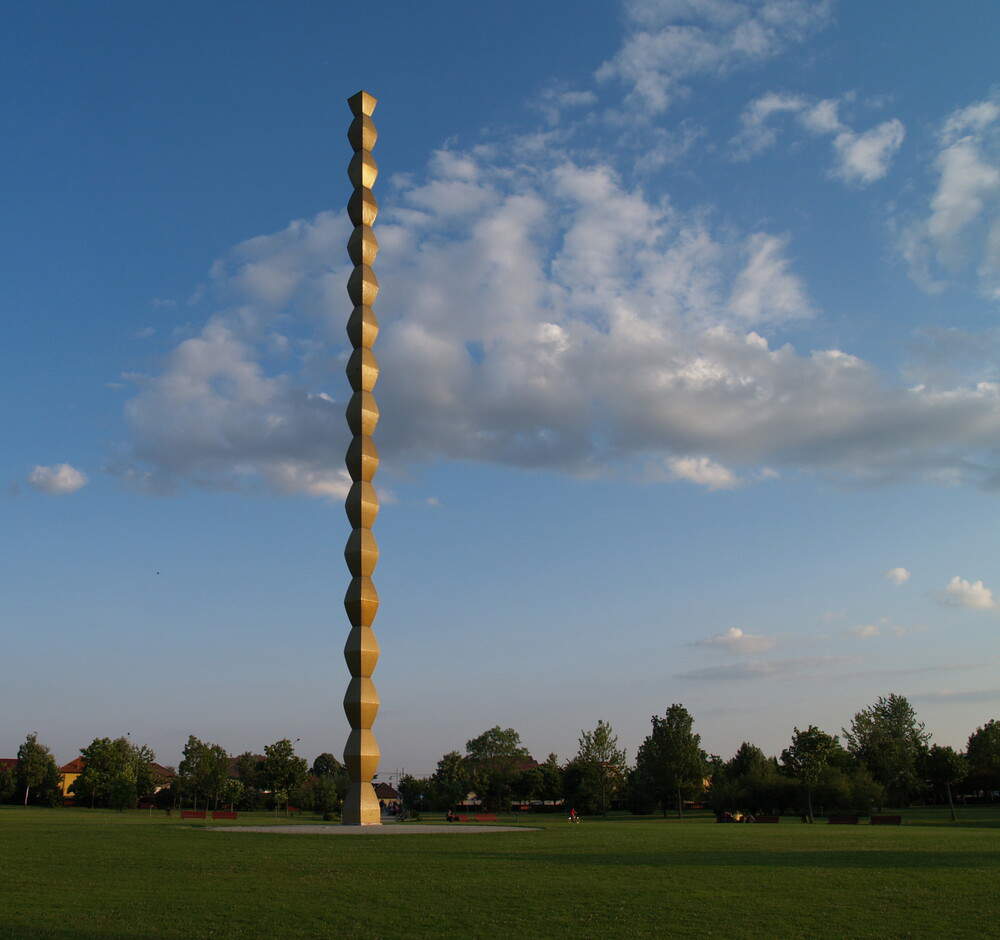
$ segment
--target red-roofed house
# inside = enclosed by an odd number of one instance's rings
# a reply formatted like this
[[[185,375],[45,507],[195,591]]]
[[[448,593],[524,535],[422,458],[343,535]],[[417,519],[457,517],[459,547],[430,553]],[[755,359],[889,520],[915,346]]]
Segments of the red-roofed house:
[[[77,757],[58,769],[61,775],[61,788],[64,798],[69,796],[69,788],[82,773],[85,768],[86,764],[82,757]]]

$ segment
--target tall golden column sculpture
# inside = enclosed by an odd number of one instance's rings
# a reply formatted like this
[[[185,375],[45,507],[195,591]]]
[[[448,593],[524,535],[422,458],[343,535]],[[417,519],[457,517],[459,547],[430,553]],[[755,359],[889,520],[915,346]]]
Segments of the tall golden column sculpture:
[[[380,460],[372,436],[380,415],[373,393],[380,371],[372,349],[380,327],[372,307],[380,287],[372,267],[379,247],[372,227],[379,208],[371,189],[379,172],[371,152],[378,136],[371,116],[378,100],[363,90],[347,100],[354,117],[347,135],[354,153],[347,172],[354,189],[348,204],[348,214],[354,226],[347,248],[354,267],[348,282],[348,293],[354,306],[346,328],[353,350],[345,370],[353,392],[345,414],[353,436],[346,455],[346,465],[353,482],[344,506],[352,528],[344,553],[352,578],[344,601],[351,628],[344,650],[351,678],[343,703],[351,731],[343,754],[350,781],[341,819],[344,825],[381,825],[380,807],[371,782],[381,756],[372,728],[380,703],[372,677],[380,653],[372,626],[380,602],[371,578],[378,560],[378,547],[371,529],[380,507],[372,481]]]

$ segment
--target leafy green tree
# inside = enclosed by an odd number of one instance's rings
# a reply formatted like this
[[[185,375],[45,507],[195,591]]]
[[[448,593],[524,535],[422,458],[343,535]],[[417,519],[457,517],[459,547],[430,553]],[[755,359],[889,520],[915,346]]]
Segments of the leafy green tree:
[[[220,791],[220,797],[224,805],[229,805],[231,811],[242,802],[247,787],[238,779],[230,777],[223,784]]]
[[[969,761],[951,747],[934,744],[929,750],[924,761],[924,770],[928,780],[935,789],[945,789],[952,821],[956,821],[956,816],[951,787],[968,776],[970,768]]]
[[[541,779],[536,798],[545,801],[554,802],[564,798],[565,794],[564,777],[564,771],[555,753],[550,753],[544,762],[537,767]]]
[[[9,801],[14,794],[17,786],[14,773],[8,766],[4,765],[0,767],[0,804]]]
[[[70,787],[70,791],[76,798],[78,802],[89,803],[91,808],[108,805],[111,782],[118,765],[112,740],[107,737],[96,738],[86,747],[81,749],[81,757],[84,762],[84,769]]]
[[[754,812],[769,811],[780,811],[788,802],[789,781],[779,773],[776,761],[766,756],[761,749],[749,742],[743,742],[729,761],[706,757],[706,763],[711,763],[710,784],[707,801],[717,813],[737,809]]]
[[[234,759],[235,770],[238,778],[247,789],[259,790],[265,787],[263,765],[263,757],[249,752],[244,752]]]
[[[514,774],[511,784],[511,796],[520,803],[525,803],[537,798],[544,781],[543,775],[537,766],[523,769]]]
[[[627,767],[625,750],[618,747],[618,740],[610,724],[600,720],[593,731],[582,731],[578,740],[578,752],[565,770],[567,798],[586,812],[599,812],[606,815],[609,803],[624,787]]]
[[[860,814],[870,813],[874,807],[882,806],[885,802],[885,790],[872,776],[865,766],[853,766],[848,773],[852,809]]]
[[[442,756],[431,779],[435,794],[437,808],[446,809],[454,807],[465,798],[470,789],[469,774],[465,759],[458,751],[452,751]]]
[[[134,780],[137,797],[140,799],[152,796],[157,787],[161,783],[152,766],[155,759],[155,753],[151,748],[145,745],[132,745],[132,750],[130,756],[130,773]]]
[[[399,781],[396,789],[400,796],[403,807],[411,817],[416,817],[420,810],[424,809],[429,779],[417,778],[409,774],[404,774]]]
[[[917,720],[915,710],[904,696],[892,694],[879,698],[874,704],[855,714],[850,730],[843,730],[851,754],[868,768],[875,780],[885,788],[889,799],[900,805],[905,805],[923,786],[919,769],[930,738],[923,723]]]
[[[640,815],[651,814],[657,807],[657,797],[651,775],[645,772],[645,768],[637,766],[629,769],[626,777],[625,794],[628,807],[633,814]]]
[[[465,765],[467,769],[470,784],[486,808],[499,809],[509,803],[515,778],[524,769],[524,765],[531,760],[530,753],[522,746],[518,732],[511,728],[505,729],[495,726],[466,743]]]
[[[137,801],[137,793],[134,779],[126,772],[118,772],[111,779],[108,794],[108,803],[110,807],[121,812],[128,808],[134,808]]]
[[[749,742],[743,742],[734,755],[724,766],[726,775],[733,779],[764,771],[769,763],[769,760],[761,749]]]
[[[191,797],[196,809],[200,795],[206,808],[212,800],[217,808],[220,795],[229,777],[230,760],[224,748],[219,745],[203,742],[195,736],[191,735],[182,752],[182,760],[178,767],[178,777],[183,792]]]
[[[794,729],[791,745],[782,752],[781,761],[789,774],[799,782],[806,796],[807,810],[807,818],[810,823],[814,821],[813,798],[814,792],[823,780],[829,768],[835,764],[837,752],[841,749],[837,737],[829,735],[814,725],[810,725],[806,730]]]
[[[676,703],[670,706],[662,718],[655,715],[651,717],[652,731],[639,748],[636,764],[638,790],[650,793],[666,815],[668,805],[675,802],[679,818],[683,818],[683,798],[702,792],[705,771],[704,757],[700,747],[700,735],[693,733],[693,718],[684,706]]]
[[[17,763],[14,776],[18,787],[24,791],[24,805],[28,804],[32,788],[36,789],[36,801],[57,805],[54,793],[59,791],[59,774],[57,765],[48,748],[38,742],[36,733],[30,733],[19,748],[17,756]]]
[[[269,788],[275,796],[276,802],[284,800],[287,811],[288,794],[304,781],[308,773],[308,765],[305,760],[295,754],[292,742],[288,739],[283,739],[264,747],[263,775]]]
[[[96,738],[86,747],[80,750],[85,767],[71,787],[71,791],[81,802],[89,802],[92,807],[99,805],[123,809],[134,804],[138,798],[150,796],[156,788],[157,783],[152,766],[156,754],[146,745],[134,745],[125,735],[116,739]]]
[[[986,790],[1000,789],[1000,721],[991,718],[985,725],[976,729],[970,736],[967,743],[966,756],[970,766],[969,776],[971,785]]]
[[[344,770],[343,764],[331,753],[325,752],[317,756],[312,765],[311,772],[315,777],[335,776]]]
[[[335,813],[340,812],[343,801],[343,795],[338,789],[336,775],[330,773],[314,777],[313,796],[313,807],[316,812],[324,816]]]

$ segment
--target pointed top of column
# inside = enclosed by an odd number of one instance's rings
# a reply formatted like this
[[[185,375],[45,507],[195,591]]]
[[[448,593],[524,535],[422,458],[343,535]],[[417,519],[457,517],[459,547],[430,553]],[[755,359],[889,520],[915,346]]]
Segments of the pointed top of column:
[[[347,101],[352,112],[356,116],[364,115],[371,116],[377,104],[377,99],[368,92],[361,90],[354,95],[348,98]]]

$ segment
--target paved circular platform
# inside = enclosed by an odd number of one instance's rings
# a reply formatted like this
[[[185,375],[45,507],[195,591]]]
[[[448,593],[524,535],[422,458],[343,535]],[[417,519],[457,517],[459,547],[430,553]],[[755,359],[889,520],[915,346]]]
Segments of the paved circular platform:
[[[366,835],[383,835],[461,833],[521,832],[541,830],[535,828],[522,826],[456,825],[403,825],[393,824],[373,826],[328,825],[299,825],[251,826],[231,826],[205,827],[211,831],[223,832],[277,833],[286,834],[347,835],[359,834]]]

